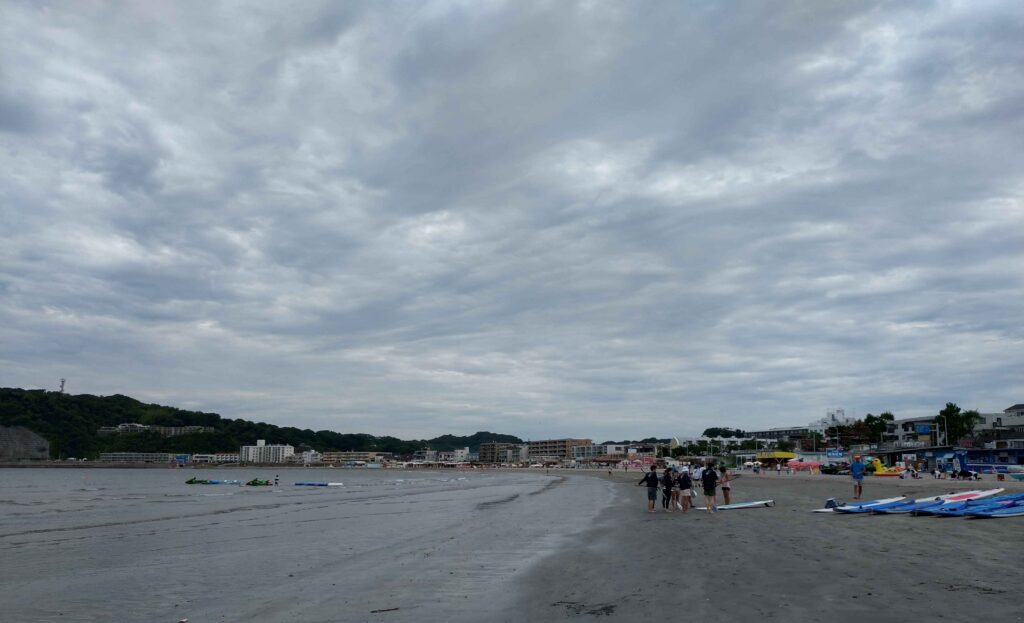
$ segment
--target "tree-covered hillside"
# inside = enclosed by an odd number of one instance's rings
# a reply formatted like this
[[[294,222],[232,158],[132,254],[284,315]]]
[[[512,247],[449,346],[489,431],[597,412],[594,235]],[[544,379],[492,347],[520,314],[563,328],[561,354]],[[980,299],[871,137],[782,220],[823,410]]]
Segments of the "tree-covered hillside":
[[[445,450],[468,446],[475,451],[482,442],[494,441],[519,444],[520,438],[482,431],[466,437],[446,435],[430,440],[403,440],[393,437],[302,429],[221,417],[217,414],[183,410],[172,407],[143,403],[123,395],[106,396],[78,395],[0,387],[0,426],[25,426],[50,441],[52,457],[96,458],[100,452],[131,451],[197,453],[220,452],[236,452],[241,445],[253,444],[258,439],[322,451],[379,451],[407,454],[425,448]],[[212,426],[216,432],[164,438],[154,433],[128,434],[100,436],[97,431],[102,426],[114,426],[127,422],[164,426]]]

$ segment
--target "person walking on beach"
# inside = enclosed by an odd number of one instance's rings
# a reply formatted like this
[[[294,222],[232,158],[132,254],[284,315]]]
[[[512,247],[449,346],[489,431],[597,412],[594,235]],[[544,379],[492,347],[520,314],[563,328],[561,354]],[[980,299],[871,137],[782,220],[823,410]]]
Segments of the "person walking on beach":
[[[666,512],[671,512],[672,510],[670,505],[673,495],[674,479],[670,468],[666,468],[664,471],[661,482],[663,495],[662,500],[662,505]]]
[[[646,484],[647,488],[648,502],[648,513],[655,513],[655,505],[657,498],[659,483],[659,479],[656,466],[652,465],[649,472],[645,473],[643,478],[639,481],[638,486]]]
[[[701,479],[703,491],[705,498],[706,512],[710,513],[715,512],[717,506],[716,491],[718,480],[718,475],[715,470],[713,462],[709,462],[707,466],[702,470]]]
[[[862,494],[862,488],[864,475],[866,467],[861,461],[861,457],[857,454],[854,458],[854,462],[850,466],[851,477],[854,482],[854,490],[855,494],[854,499],[860,499]]]
[[[726,505],[730,504],[731,484],[732,478],[727,467],[723,465],[721,469],[721,488],[723,496],[723,503]]]

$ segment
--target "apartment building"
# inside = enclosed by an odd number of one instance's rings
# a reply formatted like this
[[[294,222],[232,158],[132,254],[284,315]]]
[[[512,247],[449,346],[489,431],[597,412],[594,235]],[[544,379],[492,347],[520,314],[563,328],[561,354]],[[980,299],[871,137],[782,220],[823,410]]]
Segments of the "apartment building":
[[[607,459],[612,458],[623,458],[626,456],[628,449],[626,445],[610,444],[593,444],[589,445],[580,445],[572,447],[572,458],[577,461],[587,462],[603,458]]]
[[[188,457],[188,455],[178,455],[170,453],[123,452],[114,452],[110,453],[100,453],[99,462],[112,463],[171,463],[176,461],[181,456]]]
[[[239,462],[239,453],[213,453],[211,454],[193,454],[191,460],[192,463],[207,463],[212,464],[235,463]]]
[[[359,461],[371,463],[381,462],[392,457],[392,453],[388,452],[360,451],[329,451],[321,453],[321,462],[334,465],[341,464],[351,461]]]
[[[530,460],[547,460],[564,461],[573,460],[573,446],[588,446],[592,445],[592,439],[578,439],[567,438],[563,439],[556,439],[532,441],[528,442],[529,454]]]
[[[255,446],[242,446],[239,453],[240,463],[272,464],[289,462],[290,458],[295,455],[294,447],[290,445],[273,444],[271,445],[266,444],[264,440],[258,440]]]
[[[504,460],[503,453],[509,450],[518,450],[521,444],[506,443],[498,442],[486,442],[480,444],[479,453],[479,461],[482,463],[492,463],[509,462]]]

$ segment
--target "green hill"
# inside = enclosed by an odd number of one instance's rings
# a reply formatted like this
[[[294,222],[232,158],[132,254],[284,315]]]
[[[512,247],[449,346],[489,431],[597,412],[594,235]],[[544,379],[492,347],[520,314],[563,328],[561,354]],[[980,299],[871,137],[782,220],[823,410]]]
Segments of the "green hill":
[[[96,458],[100,452],[130,451],[192,453],[236,452],[241,445],[253,444],[258,439],[322,451],[377,451],[407,454],[426,448],[445,450],[468,446],[474,451],[484,442],[521,443],[518,437],[481,431],[466,437],[446,435],[429,440],[402,440],[394,437],[285,427],[239,419],[226,419],[217,414],[184,410],[166,406],[143,403],[123,395],[106,396],[74,395],[38,390],[0,388],[0,425],[27,427],[50,441],[52,457]],[[216,432],[164,438],[155,433],[122,434],[100,436],[97,431],[102,426],[114,426],[127,422],[164,426],[212,426]]]

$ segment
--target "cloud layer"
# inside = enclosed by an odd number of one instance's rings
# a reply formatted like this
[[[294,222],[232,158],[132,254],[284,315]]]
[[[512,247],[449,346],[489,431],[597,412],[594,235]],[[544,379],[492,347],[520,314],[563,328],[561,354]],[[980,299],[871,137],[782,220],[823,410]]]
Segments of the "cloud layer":
[[[286,425],[415,437],[489,429],[532,437],[580,435],[601,439],[693,433],[715,424],[752,428],[805,423],[835,406],[856,414],[890,409],[900,417],[933,412],[949,401],[991,412],[1024,400],[1024,4],[1010,2],[665,4],[488,2],[240,4],[6,4],[0,32],[0,385],[51,388],[64,376],[72,393],[118,394]]]

